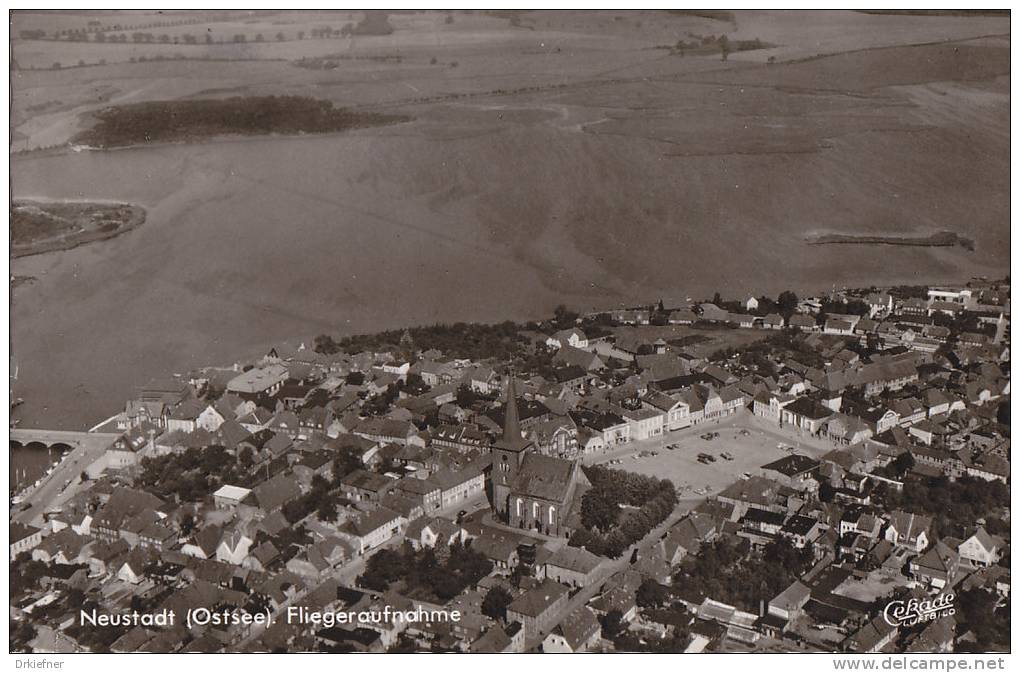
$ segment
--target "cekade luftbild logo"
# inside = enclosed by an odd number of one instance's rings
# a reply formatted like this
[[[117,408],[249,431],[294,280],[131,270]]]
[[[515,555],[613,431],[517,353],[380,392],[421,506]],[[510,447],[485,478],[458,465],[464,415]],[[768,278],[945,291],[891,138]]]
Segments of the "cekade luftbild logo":
[[[885,621],[892,626],[911,626],[923,622],[955,614],[955,595],[951,593],[945,593],[928,600],[920,600],[913,598],[907,601],[892,601],[886,605],[883,614]]]

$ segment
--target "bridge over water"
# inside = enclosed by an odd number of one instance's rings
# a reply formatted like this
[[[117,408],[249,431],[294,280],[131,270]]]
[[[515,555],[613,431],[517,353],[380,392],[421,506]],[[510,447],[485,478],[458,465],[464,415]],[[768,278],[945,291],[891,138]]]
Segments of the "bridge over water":
[[[94,433],[71,431],[18,428],[14,428],[9,431],[9,438],[12,446],[28,447],[32,445],[39,445],[43,448],[49,448],[62,445],[72,449],[79,448],[86,450],[106,449],[122,435],[115,433]]]
[[[114,433],[95,433],[38,429],[16,428],[9,430],[11,448],[24,447],[30,449],[37,446],[41,450],[49,448],[59,448],[68,452],[50,474],[25,492],[26,509],[19,509],[14,515],[14,519],[22,523],[37,525],[42,525],[44,512],[52,507],[56,507],[73,492],[65,490],[68,485],[78,480],[78,475],[90,465],[101,458],[106,451],[121,435]]]

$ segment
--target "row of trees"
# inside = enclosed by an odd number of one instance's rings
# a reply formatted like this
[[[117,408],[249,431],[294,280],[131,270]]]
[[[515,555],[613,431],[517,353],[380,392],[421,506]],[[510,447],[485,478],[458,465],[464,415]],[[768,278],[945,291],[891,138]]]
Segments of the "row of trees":
[[[793,292],[788,290],[780,293],[775,300],[767,296],[763,296],[756,298],[758,305],[756,309],[748,310],[745,303],[732,300],[728,301],[724,300],[719,292],[714,293],[711,303],[731,312],[738,313],[748,313],[753,315],[762,316],[778,313],[787,319],[796,311],[800,298]]]
[[[90,33],[98,33],[136,29],[163,28],[220,21],[226,19],[227,15],[215,15],[206,13],[201,17],[168,21],[151,22],[146,24],[124,25],[118,23],[110,25],[105,25],[99,20],[90,20],[85,28],[75,28],[57,29],[52,32],[53,39],[78,35],[86,35]],[[43,39],[47,34],[45,30],[23,31],[22,32],[31,32],[39,35],[38,39]]]
[[[188,57],[181,53],[169,54],[157,54],[146,56],[131,56],[127,61],[131,63],[140,63],[189,60],[196,61],[230,61],[259,60],[254,58],[243,57],[231,58],[214,58],[207,53]],[[60,61],[53,62],[48,69],[59,70],[64,68],[94,66],[106,66],[108,61],[104,58],[100,58],[94,62],[87,62],[83,59],[79,59],[76,63],[66,65]],[[45,70],[48,68],[29,64],[23,67],[13,60],[11,69],[40,70]],[[60,147],[64,145],[54,145],[34,147],[30,150],[19,150],[16,152],[39,151]]]
[[[931,478],[911,478],[905,482],[902,491],[887,490],[884,496],[884,505],[887,510],[897,509],[926,514],[933,518],[936,531],[940,537],[947,536],[964,537],[971,532],[975,521],[982,519],[987,521],[999,519],[1010,506],[1009,486],[997,481],[988,482],[982,479],[966,476],[952,481],[943,476]]]
[[[159,44],[185,44],[194,45],[202,42],[206,44],[223,43],[225,38],[208,31],[203,34],[185,33],[181,34],[155,33],[137,30],[130,33],[122,32],[119,27],[106,31],[87,32],[83,30],[71,31],[56,31],[49,39],[76,42],[84,42],[93,41],[97,43],[112,43]],[[358,33],[354,24],[346,24],[342,29],[335,29],[330,26],[316,27],[309,30],[307,34],[314,39],[337,38]],[[48,36],[47,31],[40,29],[20,30],[19,37],[25,40],[45,40]],[[235,43],[247,42],[249,38],[248,34],[235,34],[228,39]],[[280,43],[291,39],[282,30],[271,37]],[[293,33],[293,39],[302,40],[306,39],[306,31],[301,30]],[[255,42],[266,42],[266,36],[262,33],[258,33],[251,37]]]
[[[449,356],[481,360],[493,358],[508,362],[521,348],[524,342],[518,333],[522,327],[508,320],[497,324],[468,323],[460,322],[451,324],[437,323],[432,325],[413,327],[406,330],[390,330],[371,334],[353,335],[336,339],[329,335],[319,335],[314,342],[316,353],[331,354],[342,352],[355,353],[364,351],[395,350],[401,348],[401,340],[405,331],[409,334],[416,349],[424,350],[437,349]]]
[[[572,546],[583,547],[595,554],[618,558],[629,546],[642,539],[654,528],[667,518],[676,506],[677,498],[674,486],[670,481],[597,466],[583,468],[593,487],[582,496],[581,519],[583,528],[575,532],[568,543]]]

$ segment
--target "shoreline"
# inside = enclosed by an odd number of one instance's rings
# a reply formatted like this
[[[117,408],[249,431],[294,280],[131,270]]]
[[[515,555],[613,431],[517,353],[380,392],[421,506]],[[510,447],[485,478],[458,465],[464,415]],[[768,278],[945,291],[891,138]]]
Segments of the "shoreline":
[[[355,329],[313,333],[291,333],[286,338],[261,341],[257,345],[248,347],[241,346],[234,350],[229,359],[192,366],[171,367],[140,375],[131,381],[130,388],[135,388],[148,378],[169,377],[185,377],[190,373],[208,369],[227,368],[234,364],[257,359],[274,347],[293,346],[304,343],[306,348],[314,349],[314,338],[321,333],[339,340],[348,337],[371,337],[387,332],[397,332],[427,327],[435,323],[395,322],[388,326],[363,330]],[[109,419],[111,413],[120,413],[111,410],[122,408],[126,399],[119,398],[110,400],[95,417],[80,420],[77,424],[57,421],[44,426],[53,429],[84,431],[100,422],[97,418]],[[928,287],[949,286],[982,279],[977,277],[965,279],[929,279],[923,282],[915,280],[907,285],[922,285]],[[580,312],[580,316],[590,316],[601,313],[628,308],[646,308],[655,302],[649,302],[645,304],[604,308]],[[462,318],[436,322],[451,325],[459,322],[484,325],[496,325],[504,321],[475,320]],[[527,322],[542,320],[537,310],[531,318],[507,319],[523,327]],[[906,286],[902,284],[886,284],[871,286],[878,292]],[[51,403],[48,407],[51,417],[54,412],[59,416],[59,409]],[[816,293],[804,294],[805,298],[814,294],[825,294],[825,289]],[[638,330],[649,325],[632,326]],[[28,398],[29,402],[39,402]]]
[[[836,234],[818,234],[804,237],[808,245],[881,245],[919,247],[961,247],[969,251],[975,251],[975,245],[974,240],[951,231],[940,231],[924,236],[892,236],[870,235]]]
[[[81,246],[114,238],[138,228],[146,222],[147,210],[140,205],[113,201],[83,200],[48,200],[20,199],[12,201],[12,207],[22,204],[38,205],[43,208],[52,204],[79,205],[83,206],[96,205],[118,206],[130,209],[130,217],[120,223],[112,230],[96,229],[72,232],[54,237],[26,243],[11,243],[10,256],[11,260],[54,252],[71,250]]]

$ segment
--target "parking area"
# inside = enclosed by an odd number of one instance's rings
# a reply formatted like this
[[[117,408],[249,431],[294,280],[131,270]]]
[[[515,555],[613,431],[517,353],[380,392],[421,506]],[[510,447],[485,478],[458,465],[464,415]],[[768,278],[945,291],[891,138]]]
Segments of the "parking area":
[[[740,412],[717,422],[707,421],[694,427],[666,434],[660,438],[630,443],[610,453],[593,457],[586,462],[608,465],[615,468],[671,480],[677,488],[681,498],[693,498],[717,493],[745,475],[757,475],[761,466],[794,452],[817,457],[834,448],[831,444],[773,426],[747,412]],[[699,461],[699,454],[710,455],[713,460]]]

